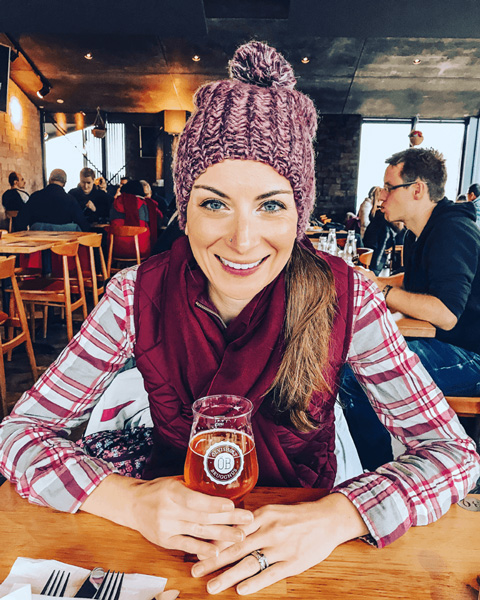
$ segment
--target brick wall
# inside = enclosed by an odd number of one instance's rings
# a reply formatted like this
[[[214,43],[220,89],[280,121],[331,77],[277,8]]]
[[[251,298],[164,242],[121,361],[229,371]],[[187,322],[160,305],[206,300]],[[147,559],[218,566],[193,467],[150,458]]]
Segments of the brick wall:
[[[325,115],[320,118],[315,146],[316,152],[316,205],[314,211],[314,216],[325,214],[335,220],[344,223],[346,212],[354,212],[356,199],[360,144],[360,136],[362,119],[360,115]]]
[[[9,188],[8,179],[9,172],[18,171],[26,178],[26,190],[30,193],[39,189],[43,188],[43,178],[42,155],[40,133],[40,114],[38,110],[23,93],[14,82],[10,79],[8,94],[7,113],[0,112],[0,194]],[[10,101],[12,97],[17,99],[22,112],[19,122],[14,126],[10,112]]]

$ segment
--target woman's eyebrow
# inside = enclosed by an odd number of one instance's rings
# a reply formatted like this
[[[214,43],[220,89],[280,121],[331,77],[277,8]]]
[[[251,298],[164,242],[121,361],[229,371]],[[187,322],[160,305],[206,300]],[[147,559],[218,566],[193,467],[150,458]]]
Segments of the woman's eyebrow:
[[[229,196],[218,190],[212,187],[204,185],[194,185],[193,188],[196,189],[204,189],[213,193],[225,199],[229,199]]]
[[[291,190],[273,190],[275,191],[268,192],[264,194],[259,195],[256,199],[258,200],[262,200],[267,198],[281,194],[286,194],[293,195],[293,191]]]

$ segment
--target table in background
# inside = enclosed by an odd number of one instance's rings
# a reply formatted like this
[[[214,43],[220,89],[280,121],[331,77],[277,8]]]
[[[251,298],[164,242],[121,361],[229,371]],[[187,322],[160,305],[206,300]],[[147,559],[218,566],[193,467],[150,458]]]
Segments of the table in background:
[[[352,541],[339,547],[322,563],[295,577],[291,577],[251,596],[257,600],[267,599],[314,600],[367,600],[381,598],[385,600],[472,600],[476,597],[469,585],[478,589],[476,577],[480,572],[480,513],[468,511],[456,505],[441,519],[432,525],[410,529],[407,534],[385,549],[379,550],[359,540]],[[190,576],[191,563],[184,562],[182,553],[159,548],[144,539],[139,533],[86,513],[73,515],[31,505],[17,495],[12,485],[7,482],[0,489],[0,526],[2,545],[0,556],[0,580],[4,580],[17,556],[58,560],[91,569],[96,566],[128,572],[138,572],[168,578],[167,589],[176,588],[181,590],[180,598],[187,600],[210,597],[205,590],[207,578],[195,579]],[[266,503],[289,503],[318,499],[323,493],[319,490],[275,488],[256,488],[245,501],[246,508],[255,508]],[[218,598],[228,600],[239,599],[234,589],[219,594]]]
[[[436,328],[429,322],[417,319],[411,317],[407,317],[401,313],[397,312],[392,313],[395,320],[400,331],[404,337],[417,337],[434,338],[436,334]]]

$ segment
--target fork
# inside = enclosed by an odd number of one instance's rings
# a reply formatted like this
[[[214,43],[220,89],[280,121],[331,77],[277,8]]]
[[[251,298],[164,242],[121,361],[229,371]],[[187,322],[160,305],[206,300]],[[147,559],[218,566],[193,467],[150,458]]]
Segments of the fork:
[[[45,585],[41,591],[39,595],[45,595],[52,596],[63,597],[66,589],[70,574],[60,570],[56,571],[54,570],[51,574]]]
[[[107,572],[101,584],[94,597],[95,600],[119,600],[122,585],[124,576],[124,573],[107,571]]]

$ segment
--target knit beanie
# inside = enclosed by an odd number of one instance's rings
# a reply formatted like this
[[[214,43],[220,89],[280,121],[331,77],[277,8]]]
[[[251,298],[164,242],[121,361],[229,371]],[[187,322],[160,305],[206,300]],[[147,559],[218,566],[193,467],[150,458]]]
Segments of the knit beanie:
[[[317,117],[314,105],[310,98],[295,89],[296,81],[292,67],[281,54],[264,43],[253,41],[238,48],[229,64],[230,79],[210,83],[198,88],[194,98],[195,110],[187,122],[179,140],[173,166],[176,199],[179,212],[179,226],[185,228],[187,206],[191,190],[196,179],[210,166],[228,159],[252,160],[268,164],[289,181],[292,187],[298,215],[297,238],[302,238],[307,227],[310,214],[314,206],[315,186],[313,139],[317,128]]]

